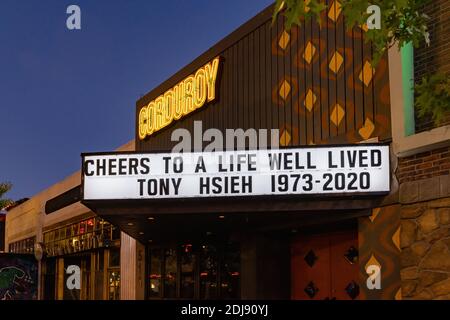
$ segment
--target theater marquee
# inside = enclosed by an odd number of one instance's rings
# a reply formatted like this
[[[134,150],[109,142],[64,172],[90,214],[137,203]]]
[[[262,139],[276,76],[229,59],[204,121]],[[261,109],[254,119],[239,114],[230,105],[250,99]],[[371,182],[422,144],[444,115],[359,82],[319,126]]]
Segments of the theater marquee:
[[[334,194],[382,193],[390,191],[389,148],[384,145],[363,145],[357,146],[322,147],[275,150],[237,151],[184,153],[144,153],[83,154],[83,200],[188,198],[281,195]]]

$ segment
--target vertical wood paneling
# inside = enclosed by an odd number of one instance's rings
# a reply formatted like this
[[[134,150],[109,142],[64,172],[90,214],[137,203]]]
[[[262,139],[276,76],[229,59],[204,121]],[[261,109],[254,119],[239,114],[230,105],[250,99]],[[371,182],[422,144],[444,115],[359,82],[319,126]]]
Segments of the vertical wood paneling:
[[[194,120],[203,121],[203,129],[216,128],[223,131],[227,128],[253,128],[280,129],[280,135],[286,129],[290,137],[288,146],[331,143],[355,142],[363,140],[362,134],[369,132],[371,137],[378,136],[383,139],[390,139],[390,123],[388,75],[386,56],[380,63],[370,84],[366,86],[359,78],[364,66],[364,62],[371,57],[371,44],[364,44],[364,32],[360,27],[347,31],[343,15],[336,10],[337,23],[329,17],[329,11],[335,0],[329,0],[327,11],[322,13],[322,28],[314,20],[302,21],[302,27],[294,27],[288,31],[289,39],[285,45],[280,46],[280,39],[285,29],[283,17],[272,25],[269,17],[257,27],[245,30],[223,50],[214,54],[223,58],[218,80],[217,101],[178,121],[143,141],[136,139],[136,151],[169,150],[176,144],[170,141],[171,133],[175,128],[185,128],[192,132]],[[330,62],[336,51],[343,60],[336,73],[330,70]],[[343,117],[341,121],[332,121],[331,116],[337,104],[342,108]],[[305,107],[305,100],[310,89],[316,97],[311,110]],[[309,41],[314,47],[312,56],[308,63],[303,57]],[[280,95],[280,88],[285,80],[289,85],[289,93],[284,99]],[[361,130],[365,124],[366,117],[370,119],[374,126],[367,131]],[[199,63],[189,72],[196,73]],[[164,92],[153,92],[155,98]],[[206,64],[210,60],[206,60],[201,64]]]
[[[121,278],[121,285],[120,290],[121,300],[136,300],[136,240],[123,232],[121,232],[120,262]]]
[[[254,64],[255,62],[254,37],[254,31],[248,35],[248,55],[247,53],[248,76],[247,80],[248,86],[248,93],[246,109],[248,110],[248,115],[247,122],[245,127],[248,128],[252,127],[254,128],[256,127],[255,118],[256,105],[255,92],[255,83],[257,80],[254,70],[255,70]]]
[[[391,135],[390,107],[389,75],[388,71],[388,62],[386,57],[382,59],[377,67],[377,70],[375,75],[374,88],[375,99],[374,100],[376,129],[373,135],[378,136],[382,139],[389,139]]]
[[[354,37],[353,48],[354,57],[353,62],[353,71],[354,69],[353,78],[355,109],[355,119],[356,129],[362,127],[364,114],[364,106],[363,87],[362,83],[359,79],[359,75],[362,69],[362,45],[363,47],[362,38],[362,30],[356,27],[353,32]]]
[[[271,128],[279,128],[278,123],[279,115],[278,117],[279,99],[279,94],[280,82],[278,76],[278,63],[279,47],[279,41],[281,34],[279,27],[279,23],[276,23],[271,26],[270,30],[272,42],[271,68],[271,81],[272,85],[270,90],[272,91],[271,112],[272,117],[269,123]]]
[[[254,69],[253,68],[254,84],[255,85],[253,95],[255,100],[255,104],[254,125],[255,129],[261,129],[261,120],[263,116],[264,112],[262,112],[264,96],[262,94],[261,85],[263,80],[261,76],[261,62],[264,58],[264,51],[260,52],[261,46],[261,34],[265,28],[259,28],[254,31],[254,44],[253,51],[254,49],[253,58],[253,63]]]
[[[336,51],[336,23],[327,17],[328,33],[328,40],[327,44],[328,54],[328,98],[328,102],[329,114],[330,118],[333,116],[333,110],[337,102],[336,95],[337,87],[336,78],[336,74],[329,68],[331,60]],[[338,132],[337,127],[330,119],[330,136],[332,137],[336,137]],[[333,1],[330,1],[329,11],[331,11]]]
[[[299,126],[299,120],[297,108],[296,103],[298,99],[299,93],[299,74],[297,64],[295,60],[300,47],[299,44],[299,27],[294,25],[293,30],[293,35],[292,33],[293,42],[290,48],[290,56],[295,59],[290,59],[290,70],[289,70],[291,77],[295,83],[295,91],[290,97],[290,107],[291,111],[287,110],[291,118],[291,125],[292,129],[291,132],[292,140],[291,145],[299,145],[300,141]]]
[[[245,115],[243,111],[244,101],[244,83],[243,79],[245,71],[246,66],[244,64],[244,57],[243,40],[238,41],[237,63],[236,67],[237,89],[237,96],[238,100],[237,105],[235,110],[236,114],[237,122],[235,122],[237,128],[243,128]]]
[[[320,144],[321,138],[321,109],[320,102],[321,104],[320,89],[320,80],[321,76],[320,71],[320,36],[319,25],[313,21],[311,24],[312,42],[317,51],[314,56],[312,63],[312,85],[313,91],[316,97],[316,101],[313,108],[312,112],[313,120],[313,136],[310,141],[315,144]]]
[[[328,139],[330,133],[329,128],[329,116],[328,93],[328,82],[329,70],[328,65],[329,57],[327,45],[328,34],[327,21],[327,12],[325,11],[321,13],[321,20],[324,27],[319,30],[320,34],[319,52],[320,74],[320,98],[321,120],[320,126],[321,130],[321,139]]]
[[[354,131],[355,127],[355,116],[354,93],[354,81],[353,73],[354,75],[353,54],[353,30],[346,30],[344,40],[344,59],[345,67],[344,71],[345,85],[345,94],[346,124],[346,128],[348,132]]]
[[[291,30],[287,31],[285,29],[285,21],[284,17],[277,20],[277,24],[279,39],[285,32],[289,37],[289,41],[287,47],[280,49],[277,58],[277,78],[279,84],[277,90],[277,101],[278,121],[272,125],[275,128],[279,128],[282,135],[285,125],[285,121],[286,101],[291,93],[291,91],[287,97],[283,99],[280,94],[281,84],[288,80],[285,74],[285,62],[289,56],[288,54],[288,50],[292,42],[290,38],[292,33]],[[292,83],[288,82],[291,87],[292,92]]]
[[[305,144],[307,145],[313,143],[314,139],[314,124],[313,122],[314,106],[317,102],[315,102],[311,108],[311,110],[307,109],[305,105],[307,102],[309,100],[314,102],[314,100],[308,99],[307,94],[311,91],[315,95],[314,91],[313,82],[313,66],[312,68],[314,57],[311,63],[306,64],[305,73],[305,97],[302,103],[301,107],[305,108],[306,120],[306,139]],[[305,48],[310,42],[313,43],[312,30],[312,20],[304,22],[305,26]]]
[[[271,62],[272,60],[271,31],[272,28],[270,22],[267,22],[264,29],[265,29],[265,76],[265,109],[266,113],[265,117],[266,121],[265,124],[267,129],[272,129],[271,122],[272,112],[271,114],[272,106],[272,77]],[[271,146],[271,140],[269,140],[269,146]]]
[[[363,94],[364,98],[364,106],[363,108],[364,112],[364,116],[362,125],[364,126],[366,124],[366,120],[374,121],[373,110],[373,76],[371,75],[368,76],[363,72],[363,81],[370,81],[367,86],[364,82],[362,85],[364,90]],[[372,52],[371,44],[366,42],[363,36],[363,71],[366,64],[366,62],[370,61]]]
[[[222,101],[221,126],[222,132],[226,129],[229,122],[229,111],[232,100],[233,91],[232,88],[232,73],[233,71],[232,50],[227,50],[224,54],[224,62],[222,63],[223,77],[221,81],[223,84],[225,93],[230,93],[224,95],[219,92],[219,97]]]
[[[231,115],[227,118],[231,120],[230,121],[229,123],[237,123],[237,113],[234,108],[237,108],[238,100],[237,98],[238,94],[237,85],[238,87],[237,79],[237,75],[238,71],[237,70],[238,66],[237,61],[237,53],[238,51],[237,44],[234,44],[232,48],[233,57],[232,60],[233,61],[231,86],[232,92],[231,90],[230,94],[232,98],[232,104],[233,105],[229,106],[229,111]]]
[[[233,62],[234,60],[233,71],[233,84],[234,90],[232,95],[234,101],[232,107],[232,111],[233,115],[232,120],[236,127],[238,127],[242,124],[239,115],[239,110],[242,96],[241,91],[239,77],[240,72],[239,70],[241,62],[240,59],[241,43],[240,41],[235,44],[233,49],[234,55]]]
[[[64,298],[64,286],[65,288],[64,277],[65,273],[64,266],[64,259],[62,258],[57,258],[57,262],[56,264],[57,268],[56,273],[57,271],[56,290],[56,294],[57,300],[63,300]]]
[[[307,136],[306,138],[307,131],[306,118],[307,110],[304,104],[306,92],[307,91],[306,84],[306,76],[307,72],[306,65],[303,55],[306,49],[306,31],[304,27],[300,27],[299,30],[298,43],[299,51],[297,55],[296,62],[298,66],[299,72],[298,70],[299,91],[298,98],[296,105],[299,118],[299,142],[302,146],[307,144]]]
[[[260,54],[259,71],[259,77],[260,75],[259,82],[260,83],[259,90],[259,94],[261,98],[260,110],[259,127],[262,128],[267,128],[266,124],[267,110],[266,112],[267,98],[266,82],[267,74],[266,72],[267,68],[265,67],[266,63],[266,56],[267,52],[266,48],[269,46],[266,43],[266,37],[267,23],[260,28],[259,35],[259,49]]]
[[[346,119],[345,115],[346,111],[345,83],[345,61],[343,61],[336,75],[336,80],[337,84],[336,97],[337,104],[339,104],[343,109],[344,114],[342,119],[338,125],[338,135],[342,135],[346,133]],[[345,35],[345,31],[344,18],[342,13],[341,13],[336,23],[336,52],[342,57],[344,57],[345,42],[344,41]]]

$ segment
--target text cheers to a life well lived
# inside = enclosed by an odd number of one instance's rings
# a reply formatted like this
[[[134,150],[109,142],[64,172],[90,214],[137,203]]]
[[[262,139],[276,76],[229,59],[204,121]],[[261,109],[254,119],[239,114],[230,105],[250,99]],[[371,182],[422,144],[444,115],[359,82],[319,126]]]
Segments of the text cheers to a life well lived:
[[[266,195],[343,193],[341,194],[389,192],[389,146],[362,146],[269,150],[181,153],[84,155],[83,170],[83,191],[85,200],[106,199],[142,199],[208,197],[248,196]]]

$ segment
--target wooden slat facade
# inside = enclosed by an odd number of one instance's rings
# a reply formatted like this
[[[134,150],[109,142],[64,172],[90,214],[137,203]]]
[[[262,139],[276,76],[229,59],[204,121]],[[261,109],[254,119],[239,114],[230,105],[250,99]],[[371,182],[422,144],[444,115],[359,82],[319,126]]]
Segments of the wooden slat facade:
[[[317,144],[355,143],[375,137],[384,142],[391,139],[389,93],[388,64],[386,56],[373,72],[369,62],[372,52],[371,44],[365,42],[363,28],[346,29],[343,15],[338,5],[334,5],[336,0],[328,0],[328,10],[322,14],[322,27],[314,21],[308,21],[286,32],[282,15],[272,26],[271,22],[273,7],[269,7],[213,47],[138,101],[136,107],[136,126],[140,109],[218,55],[222,58],[217,81],[218,99],[143,140],[136,135],[136,151],[169,151],[177,142],[171,142],[171,133],[178,128],[186,128],[193,133],[194,121],[202,120],[203,129],[216,128],[220,130],[241,128],[245,130],[251,128],[280,129],[280,146],[297,146]]]

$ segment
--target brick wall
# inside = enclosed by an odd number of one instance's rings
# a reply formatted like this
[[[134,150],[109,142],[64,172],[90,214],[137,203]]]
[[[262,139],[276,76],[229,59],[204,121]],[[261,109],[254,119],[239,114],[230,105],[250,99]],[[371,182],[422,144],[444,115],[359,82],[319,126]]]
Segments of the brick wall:
[[[443,148],[437,149],[430,151],[421,153],[408,157],[400,158],[397,173],[397,177],[400,184],[407,182],[420,180],[438,176],[450,174],[450,147]]]
[[[439,71],[450,74],[450,0],[431,0],[423,9],[423,13],[427,14],[430,18],[428,25],[431,44],[427,48],[424,43],[420,48],[414,48],[414,76],[417,82],[424,75],[429,72],[433,73]],[[419,120],[416,116],[416,132],[420,132],[429,130],[435,127],[431,117],[425,117]],[[450,124],[450,115],[442,124]]]

